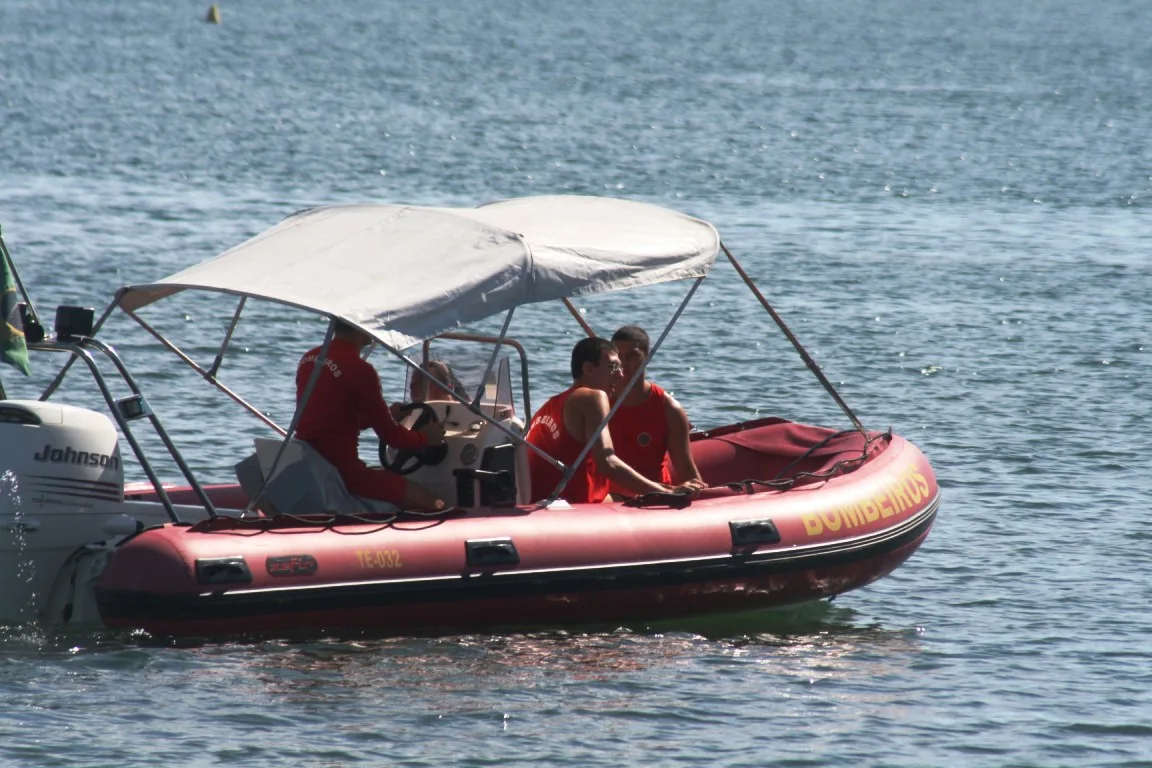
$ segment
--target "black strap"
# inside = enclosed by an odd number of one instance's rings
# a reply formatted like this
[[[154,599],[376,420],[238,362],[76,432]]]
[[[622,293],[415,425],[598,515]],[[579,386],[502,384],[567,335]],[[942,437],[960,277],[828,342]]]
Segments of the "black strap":
[[[667,507],[675,509],[683,509],[689,507],[692,502],[692,497],[689,493],[675,492],[649,492],[631,498],[623,502],[624,506],[640,508],[655,507]]]

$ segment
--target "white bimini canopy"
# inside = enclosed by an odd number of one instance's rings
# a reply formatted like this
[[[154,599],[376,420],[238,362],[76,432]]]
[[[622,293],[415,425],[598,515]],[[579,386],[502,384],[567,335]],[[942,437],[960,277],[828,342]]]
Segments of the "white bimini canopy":
[[[508,200],[475,208],[456,209],[377,204],[329,206],[304,211],[218,256],[153,283],[122,287],[116,302],[131,312],[182,290],[202,290],[269,300],[341,318],[368,331],[396,349],[524,304],[706,276],[721,246],[715,229],[708,223],[658,206],[610,198],[571,196],[543,196]]]

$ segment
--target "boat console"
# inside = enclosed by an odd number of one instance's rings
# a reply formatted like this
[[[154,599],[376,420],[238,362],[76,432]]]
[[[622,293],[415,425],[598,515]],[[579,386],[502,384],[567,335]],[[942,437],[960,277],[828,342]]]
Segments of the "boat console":
[[[523,434],[525,422],[517,416],[509,356],[497,356],[489,370],[463,370],[469,366],[451,367],[441,360],[433,370],[452,381],[435,381],[441,396],[400,406],[400,423],[409,428],[416,428],[432,416],[445,426],[445,447],[418,455],[399,453],[392,449],[381,451],[381,464],[429,489],[451,506],[466,508],[500,507],[531,503],[531,485],[528,478],[528,450],[518,438]],[[527,360],[523,347],[515,340],[454,333],[438,336],[438,342],[463,342],[468,346],[497,344],[512,347],[519,355],[524,408],[529,408],[527,384]],[[428,389],[419,386],[421,373],[411,371],[404,390],[414,398]],[[426,367],[430,358],[429,342],[425,342],[423,358]],[[449,391],[459,396],[460,400],[450,399]],[[465,403],[472,400],[478,413]]]
[[[526,448],[499,427],[521,434],[525,424],[515,416],[510,405],[497,402],[481,404],[480,408],[491,420],[480,418],[458,402],[440,400],[426,402],[445,427],[445,444],[447,449],[438,460],[432,459],[418,465],[413,461],[411,471],[406,472],[403,464],[397,469],[401,474],[432,491],[449,504],[465,508],[509,506],[531,502]],[[389,450],[385,455],[394,460],[396,452]]]

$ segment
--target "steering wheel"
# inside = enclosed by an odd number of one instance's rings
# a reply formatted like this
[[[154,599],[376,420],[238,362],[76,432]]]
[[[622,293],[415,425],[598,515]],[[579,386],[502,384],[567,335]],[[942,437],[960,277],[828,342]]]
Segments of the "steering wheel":
[[[398,449],[389,461],[388,454],[389,450],[385,443],[381,442],[379,448],[379,455],[382,466],[386,469],[401,475],[408,475],[425,466],[436,466],[446,458],[448,450],[446,443],[414,451]],[[434,408],[425,403],[410,402],[400,405],[397,410],[397,422],[414,411],[420,411],[419,415],[409,429],[415,431],[430,423],[437,421],[438,417]]]

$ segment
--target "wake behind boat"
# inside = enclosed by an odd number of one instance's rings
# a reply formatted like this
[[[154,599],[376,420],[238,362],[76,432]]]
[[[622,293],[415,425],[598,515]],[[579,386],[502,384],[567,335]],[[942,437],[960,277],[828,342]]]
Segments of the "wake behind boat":
[[[0,573],[19,588],[1,593],[0,621],[93,622],[175,636],[365,629],[394,634],[659,620],[771,608],[830,597],[868,584],[902,564],[928,536],[940,497],[931,467],[917,448],[897,435],[866,430],[706,222],[651,205],[607,198],[558,196],[515,199],[466,210],[387,205],[332,206],[301,212],[224,254],[154,283],[123,287],[97,322],[69,309],[59,312],[55,333],[28,345],[34,352],[63,353],[87,366],[108,407],[106,414],[50,401],[69,365],[36,401],[0,400],[0,465],[11,472],[20,493],[0,496]],[[637,289],[664,282],[686,280],[688,292],[650,352],[653,357],[722,253],[848,417],[851,429],[838,430],[767,418],[691,434],[691,452],[708,487],[697,495],[649,494],[619,502],[568,504],[560,496],[575,467],[545,456],[565,478],[548,498],[532,498],[523,415],[531,414],[531,361],[509,332],[517,306],[558,302],[593,336],[569,300],[575,296]],[[330,318],[328,344],[337,320],[360,329],[417,377],[433,346],[448,340],[481,348],[487,363],[475,379],[413,410],[445,424],[446,451],[381,458],[451,503],[446,513],[388,512],[349,493],[331,467],[293,435],[297,424],[279,425],[220,380],[222,364],[234,330],[250,301],[290,306]],[[124,311],[177,357],[269,427],[248,457],[236,456],[236,477],[206,485],[191,472],[125,365],[96,334],[113,311]],[[213,363],[203,367],[147,322],[138,311],[181,292],[206,292],[233,314]],[[147,420],[186,479],[182,487],[162,483],[132,430]],[[149,482],[125,484],[120,440],[132,450]],[[112,363],[130,395],[116,399],[96,363],[98,357]],[[497,337],[470,332],[483,319],[504,317]],[[519,400],[514,393],[508,349],[518,355]]]

